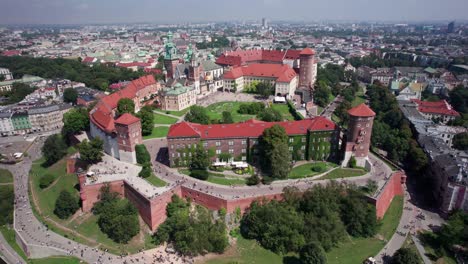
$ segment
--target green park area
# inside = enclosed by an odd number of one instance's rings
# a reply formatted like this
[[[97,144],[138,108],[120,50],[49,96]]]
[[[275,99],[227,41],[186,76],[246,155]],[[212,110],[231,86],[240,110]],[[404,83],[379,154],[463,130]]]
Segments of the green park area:
[[[166,111],[159,109],[154,110],[161,113],[165,113],[171,115],[180,117],[184,115],[188,112],[190,108],[186,108],[186,109],[179,111]]]
[[[374,256],[383,248],[385,244],[384,240],[389,240],[397,228],[403,209],[403,197],[396,195],[384,217],[380,222],[376,236],[369,238],[355,238],[349,236],[337,246],[326,253],[327,259],[327,263],[332,264],[351,264],[362,263],[368,256]],[[260,246],[256,240],[249,240],[239,237],[234,248],[228,249],[226,253],[206,260],[198,263],[215,264],[226,264],[230,263],[249,264],[271,264],[294,263],[295,258],[291,258],[291,255],[282,256],[274,253]]]
[[[283,120],[294,121],[294,117],[291,114],[289,110],[289,108],[287,104],[272,104],[272,108],[282,114]]]
[[[161,114],[157,114],[155,113],[153,114],[154,118],[154,124],[156,125],[160,124],[169,125],[176,123],[178,120],[176,118]]]
[[[311,163],[308,163],[294,167],[290,172],[288,176],[289,179],[296,179],[310,177],[320,174],[321,174],[337,166],[337,165],[332,163],[326,162],[315,162]]]
[[[161,138],[166,137],[168,133],[169,129],[169,127],[167,126],[155,126],[153,129],[151,134],[146,136],[143,136],[143,139]]]
[[[77,258],[73,257],[59,256],[55,256],[57,257],[52,257],[37,259],[31,259],[30,262],[32,264],[73,264],[84,263],[84,262]]]
[[[359,87],[359,89],[356,93],[353,101],[351,102],[351,106],[354,107],[359,105],[365,102],[365,95],[362,87]]]
[[[207,109],[207,113],[211,121],[212,120],[220,120],[222,117],[222,112],[226,111],[231,113],[234,122],[240,122],[255,118],[255,115],[251,115],[243,114],[238,113],[239,107],[245,103],[239,102],[220,102],[211,105],[206,108]]]
[[[209,172],[209,175],[207,180],[206,181],[216,184],[225,185],[229,186],[232,185],[244,185],[246,184],[245,179],[241,178],[230,178],[225,176],[224,174]],[[186,175],[190,176],[190,170],[186,169],[179,169],[179,172]]]
[[[31,202],[33,206],[33,211],[38,219],[47,225],[53,231],[78,242],[94,247],[98,246],[103,249],[107,249],[114,254],[127,253],[134,253],[143,248],[154,247],[145,242],[149,240],[148,227],[140,221],[140,233],[126,244],[117,243],[112,240],[104,233],[100,229],[97,222],[98,217],[91,213],[76,214],[66,219],[61,219],[54,214],[55,204],[58,197],[62,190],[66,190],[78,199],[79,195],[78,186],[78,180],[76,174],[66,174],[66,157],[47,168],[42,166],[44,159],[42,158],[33,162],[30,174],[30,185],[31,189],[30,196]],[[47,188],[40,188],[41,177],[47,174],[53,176],[53,181]],[[148,179],[154,184],[159,186],[161,184],[156,177],[152,176],[156,179]]]
[[[366,174],[368,172],[363,169],[358,168],[354,169],[350,168],[338,168],[334,170],[333,170],[322,177],[321,176],[320,180],[327,179],[336,179],[353,177],[362,176]]]
[[[158,177],[157,177],[153,174],[149,177],[145,179],[152,184],[157,187],[162,187],[166,186],[167,183]]]
[[[9,171],[5,169],[0,169],[0,184],[5,183],[13,183],[13,176],[10,171]]]

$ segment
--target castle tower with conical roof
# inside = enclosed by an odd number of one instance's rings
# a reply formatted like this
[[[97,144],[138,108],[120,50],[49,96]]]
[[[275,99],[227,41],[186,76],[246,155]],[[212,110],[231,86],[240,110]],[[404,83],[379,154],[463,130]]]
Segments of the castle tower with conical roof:
[[[375,116],[375,112],[371,109],[364,103],[348,110],[349,118],[348,129],[346,137],[346,143],[345,156],[343,162],[343,166],[348,166],[349,161],[352,156],[357,160],[357,166],[365,167],[368,160],[368,155],[370,147],[373,122]]]

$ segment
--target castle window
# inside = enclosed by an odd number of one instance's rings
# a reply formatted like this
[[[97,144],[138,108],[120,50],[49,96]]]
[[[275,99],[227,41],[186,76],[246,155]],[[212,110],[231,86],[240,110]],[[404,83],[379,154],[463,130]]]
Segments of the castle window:
[[[217,149],[216,152],[216,154],[221,154],[221,150],[219,149]]]
[[[294,142],[294,139],[293,138],[289,138],[289,142],[292,143]]]
[[[230,141],[228,142],[229,146],[233,146],[234,145],[234,141]]]
[[[242,153],[246,153],[246,149],[242,149]]]
[[[218,140],[216,143],[216,146],[220,146],[221,144],[220,140],[219,142]]]
[[[231,154],[234,153],[234,149],[229,149],[229,153]]]
[[[246,145],[246,140],[242,140],[242,145]]]
[[[291,145],[289,148],[289,151],[293,151],[293,147]]]
[[[303,145],[302,147],[301,145],[301,150],[305,150],[305,145]]]
[[[370,123],[368,123],[367,122],[366,127],[369,127],[370,125]]]
[[[306,141],[306,137],[302,137],[302,140],[301,138],[302,143],[305,143]]]
[[[203,147],[207,147],[208,145],[208,143],[207,142],[203,142]]]

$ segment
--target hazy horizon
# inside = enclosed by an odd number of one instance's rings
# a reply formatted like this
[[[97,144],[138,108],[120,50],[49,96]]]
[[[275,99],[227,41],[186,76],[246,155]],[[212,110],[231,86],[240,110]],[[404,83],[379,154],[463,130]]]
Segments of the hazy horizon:
[[[32,0],[0,0],[0,24],[101,24],[124,23],[166,23],[205,22],[254,20],[259,21],[263,16],[272,21],[362,21],[389,22],[409,22],[432,21],[467,20],[468,0],[395,0],[391,1],[385,0],[244,0],[233,1],[215,0],[134,0]]]

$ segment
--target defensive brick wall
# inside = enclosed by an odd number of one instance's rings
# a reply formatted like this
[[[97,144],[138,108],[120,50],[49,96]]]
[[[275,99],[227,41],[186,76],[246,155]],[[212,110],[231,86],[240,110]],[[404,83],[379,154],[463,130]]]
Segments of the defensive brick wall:
[[[392,174],[389,179],[386,183],[379,191],[379,192],[375,198],[370,198],[370,202],[376,206],[376,210],[377,218],[379,219],[383,218],[386,212],[389,207],[395,196],[404,195],[404,191],[403,186],[406,180],[406,176],[403,171],[397,171]]]

